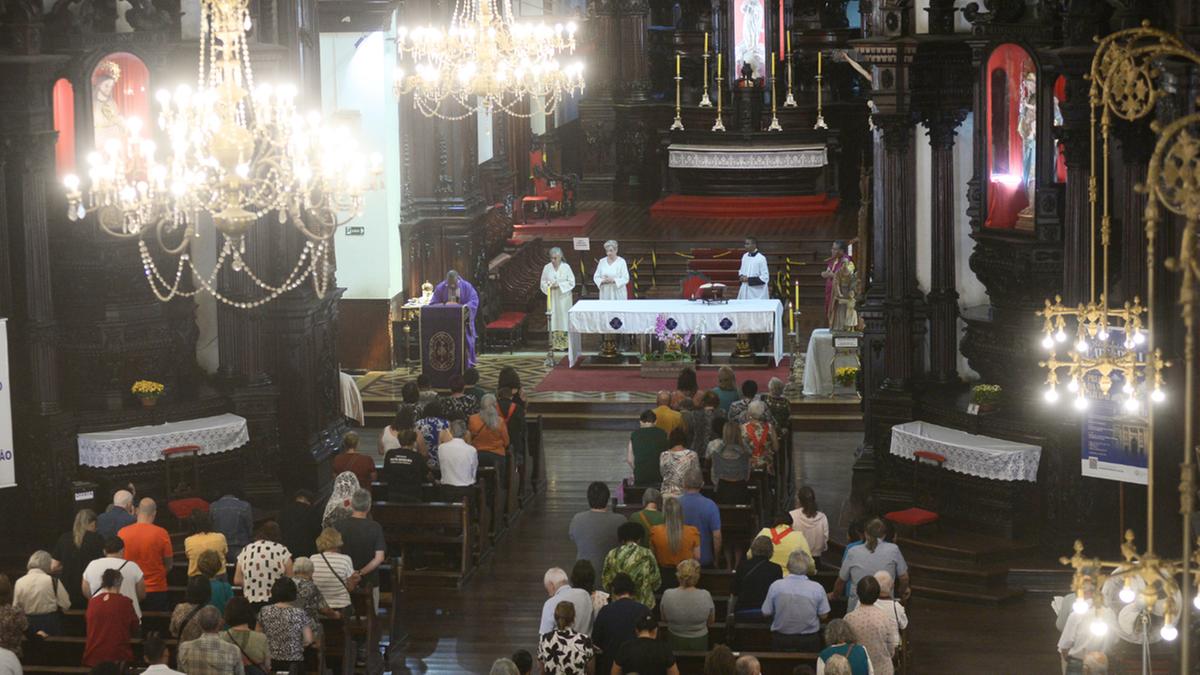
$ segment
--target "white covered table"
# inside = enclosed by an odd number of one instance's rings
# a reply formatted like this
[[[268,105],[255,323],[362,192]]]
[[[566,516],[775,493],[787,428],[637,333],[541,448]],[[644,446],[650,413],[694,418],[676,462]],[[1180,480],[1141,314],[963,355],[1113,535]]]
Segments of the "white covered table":
[[[646,299],[642,300],[580,300],[569,310],[569,365],[574,366],[582,354],[582,334],[653,334],[658,316],[663,314],[670,330],[677,333],[686,333],[690,330],[697,335],[732,335],[756,333],[774,333],[773,357],[777,366],[783,359],[783,304],[778,300],[732,300],[724,304],[705,304],[701,302],[679,299]]]
[[[78,434],[79,465],[102,468],[162,460],[163,449],[187,445],[196,445],[200,447],[199,455],[217,454],[238,448],[249,441],[246,418],[229,413],[210,417],[109,431]]]
[[[1041,450],[1038,446],[977,435],[922,421],[913,421],[893,426],[890,449],[891,454],[913,460],[915,451],[930,451],[947,457],[943,467],[949,471],[1000,481],[1025,481],[1036,482]]]

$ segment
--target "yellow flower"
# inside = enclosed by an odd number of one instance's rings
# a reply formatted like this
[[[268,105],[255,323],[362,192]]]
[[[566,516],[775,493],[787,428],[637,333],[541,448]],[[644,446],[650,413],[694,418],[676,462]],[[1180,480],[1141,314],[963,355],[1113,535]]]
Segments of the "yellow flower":
[[[157,396],[162,394],[165,388],[163,384],[152,381],[144,380],[139,380],[134,383],[131,388],[131,393],[138,396]]]

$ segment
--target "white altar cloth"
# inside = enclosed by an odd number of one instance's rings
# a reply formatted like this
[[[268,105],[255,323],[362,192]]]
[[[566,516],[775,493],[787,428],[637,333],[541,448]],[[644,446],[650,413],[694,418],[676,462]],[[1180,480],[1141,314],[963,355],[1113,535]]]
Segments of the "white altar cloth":
[[[240,447],[250,441],[245,418],[229,413],[210,417],[109,431],[78,434],[79,465],[103,468],[161,460],[163,449],[187,445],[201,446],[200,455],[221,453]]]
[[[830,366],[834,360],[834,344],[832,334],[828,328],[812,330],[807,348],[803,379],[803,395],[808,396],[828,396],[832,394],[834,383],[831,379]]]
[[[1036,482],[1041,449],[1037,446],[977,435],[922,421],[913,421],[893,426],[890,449],[891,454],[910,459],[914,459],[914,452],[920,450],[938,453],[946,457],[944,468],[950,471],[1001,481],[1015,481],[1020,480]]]
[[[669,330],[682,334],[690,330],[697,335],[735,335],[743,333],[774,333],[773,356],[776,365],[782,361],[784,340],[783,327],[783,304],[778,300],[732,300],[724,304],[705,304],[701,302],[679,299],[646,299],[642,300],[580,300],[569,310],[569,365],[574,366],[582,354],[582,335],[586,333],[611,334],[653,334],[659,314],[667,319]]]

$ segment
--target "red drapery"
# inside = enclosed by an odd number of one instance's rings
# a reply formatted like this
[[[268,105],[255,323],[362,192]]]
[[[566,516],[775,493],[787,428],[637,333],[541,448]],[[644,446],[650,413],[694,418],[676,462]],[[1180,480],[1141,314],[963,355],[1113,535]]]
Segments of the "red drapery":
[[[1030,204],[1022,178],[1023,150],[1021,136],[1017,133],[1021,96],[1021,83],[1026,73],[1035,71],[1032,59],[1024,49],[1014,44],[1004,44],[996,48],[990,56],[985,79],[987,90],[987,122],[988,212],[985,227],[1008,230],[1015,226],[1018,213]],[[1007,172],[996,172],[994,158],[995,147],[992,96],[999,96],[1003,92],[993,92],[993,73],[1002,69],[1006,76],[1007,102],[1006,110],[1008,135],[1007,144]]]
[[[61,177],[67,174],[75,172],[76,153],[75,148],[75,124],[74,91],[73,86],[69,80],[62,78],[56,82],[52,92],[53,100],[53,120],[54,128],[58,135],[55,148],[57,176]]]
[[[1055,154],[1056,160],[1055,164],[1056,182],[1061,183],[1066,183],[1066,177],[1065,150],[1061,143],[1056,143],[1056,149]],[[1056,80],[1053,93],[1056,107],[1060,106],[1066,100],[1065,83],[1065,78],[1060,74]],[[1061,124],[1061,115],[1056,108],[1055,120],[1056,126]]]

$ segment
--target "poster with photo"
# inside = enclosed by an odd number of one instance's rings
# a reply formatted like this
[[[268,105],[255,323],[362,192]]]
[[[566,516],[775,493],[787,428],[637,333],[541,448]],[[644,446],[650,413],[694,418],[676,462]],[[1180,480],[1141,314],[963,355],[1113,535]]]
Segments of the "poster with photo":
[[[1118,373],[1113,373],[1113,383],[1106,397],[1099,389],[1099,373],[1089,373],[1084,380],[1084,387],[1090,403],[1082,421],[1081,456],[1082,475],[1143,485],[1147,483],[1147,460],[1146,445],[1149,432],[1145,395],[1136,410],[1129,410],[1125,404],[1124,380]],[[1121,350],[1126,338],[1122,330],[1110,329],[1110,348]]]

